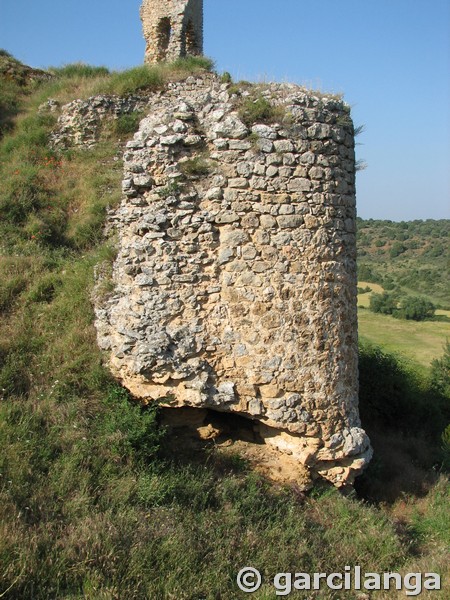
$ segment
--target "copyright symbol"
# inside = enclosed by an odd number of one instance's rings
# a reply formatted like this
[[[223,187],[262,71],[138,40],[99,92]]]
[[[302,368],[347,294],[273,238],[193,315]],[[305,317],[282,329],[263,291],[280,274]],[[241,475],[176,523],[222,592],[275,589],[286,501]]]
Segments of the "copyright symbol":
[[[237,584],[240,590],[246,593],[251,593],[256,591],[260,588],[262,583],[262,579],[261,575],[258,570],[250,567],[245,567],[238,573],[237,578]]]

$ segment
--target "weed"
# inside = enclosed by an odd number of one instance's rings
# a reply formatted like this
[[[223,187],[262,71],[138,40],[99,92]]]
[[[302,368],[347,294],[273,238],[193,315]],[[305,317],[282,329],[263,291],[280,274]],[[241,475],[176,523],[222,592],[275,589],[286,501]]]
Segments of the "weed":
[[[69,64],[62,67],[52,67],[48,70],[59,78],[71,79],[90,78],[96,78],[106,76],[110,74],[109,68],[103,67],[98,67],[89,65],[82,63],[72,63],[74,64]]]
[[[221,76],[220,79],[221,83],[230,84],[233,82],[231,74],[229,72],[225,71]]]
[[[250,96],[242,100],[239,109],[239,114],[244,123],[249,127],[256,123],[263,123],[270,124],[278,121],[282,122],[286,114],[284,107],[279,106],[275,106],[269,102],[266,98],[260,96],[256,99]]]
[[[205,57],[192,57],[194,56],[176,60],[172,63],[166,63],[150,66],[146,65],[133,68],[125,71],[112,73],[107,79],[100,83],[96,91],[98,93],[116,94],[122,96],[132,95],[145,91],[155,91],[163,88],[167,81],[178,76],[184,76],[187,74],[213,69],[213,62],[209,59]]]
[[[214,67],[214,61],[208,57],[202,56],[188,56],[186,57],[177,59],[177,60],[171,63],[166,63],[165,67],[170,71],[174,72],[178,71],[186,73],[194,73],[198,71],[205,71],[209,72],[213,71]]]
[[[211,171],[213,167],[212,163],[207,157],[203,156],[197,156],[179,163],[180,170],[185,176],[190,177],[199,177],[208,175]]]
[[[102,84],[98,87],[98,93],[116,94],[120,96],[132,95],[144,91],[155,91],[162,88],[164,84],[164,78],[160,67],[139,66],[126,71],[114,73]]]
[[[137,131],[140,121],[142,118],[142,111],[137,111],[129,114],[124,114],[118,117],[114,122],[114,130],[117,136],[132,134]]]
[[[162,198],[166,199],[172,196],[177,196],[181,191],[181,187],[179,183],[175,180],[173,180],[166,186],[157,190],[157,194]]]

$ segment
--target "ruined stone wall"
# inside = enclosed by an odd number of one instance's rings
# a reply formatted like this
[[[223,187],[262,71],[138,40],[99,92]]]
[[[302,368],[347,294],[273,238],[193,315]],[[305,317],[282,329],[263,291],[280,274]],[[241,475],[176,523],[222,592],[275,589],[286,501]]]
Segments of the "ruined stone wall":
[[[144,111],[149,108],[149,97],[133,96],[126,97],[98,95],[85,100],[78,99],[60,108],[58,103],[52,99],[40,107],[40,112],[51,112],[56,113],[60,110],[61,114],[58,119],[58,127],[52,134],[50,142],[54,149],[65,149],[71,147],[89,148],[94,146],[99,140],[104,125],[109,121],[117,119],[121,116]]]
[[[372,456],[369,442],[359,423],[358,405],[355,225],[355,170],[353,128],[348,107],[339,99],[315,96],[294,85],[269,84],[243,93],[261,96],[280,108],[278,122],[247,127],[238,115],[239,98],[211,74],[168,85],[169,89],[150,98],[151,109],[125,151],[124,200],[109,220],[118,237],[118,253],[113,276],[115,291],[110,297],[97,300],[96,317],[99,345],[105,352],[112,372],[134,395],[145,402],[162,401],[167,407],[187,406],[239,413],[256,421],[264,441],[297,459],[309,469],[339,485],[351,481]]]
[[[144,35],[146,41],[145,62],[152,63],[163,61],[172,61],[188,55],[201,55],[203,51],[203,0],[144,0],[140,11]]]

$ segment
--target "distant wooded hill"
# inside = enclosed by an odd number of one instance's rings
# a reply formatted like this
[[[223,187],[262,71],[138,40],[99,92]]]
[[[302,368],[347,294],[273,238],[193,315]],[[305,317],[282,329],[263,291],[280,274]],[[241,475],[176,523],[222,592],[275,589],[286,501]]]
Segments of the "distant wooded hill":
[[[421,220],[398,222],[383,220],[365,220],[357,218],[358,275],[359,281],[381,284],[385,290],[398,290],[410,295],[421,295],[429,299],[441,308],[450,309],[450,279],[449,275],[450,259],[449,239],[450,235],[450,220]]]

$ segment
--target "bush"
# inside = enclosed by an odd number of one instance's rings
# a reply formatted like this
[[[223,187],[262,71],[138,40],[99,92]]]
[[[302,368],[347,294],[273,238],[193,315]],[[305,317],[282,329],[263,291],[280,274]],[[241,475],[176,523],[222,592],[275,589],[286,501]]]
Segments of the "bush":
[[[268,100],[261,96],[255,99],[256,98],[249,97],[244,99],[239,109],[239,114],[243,122],[249,127],[256,123],[264,123],[268,124],[283,120],[286,114],[284,108],[282,107],[272,105]]]
[[[392,314],[397,308],[398,303],[396,297],[385,292],[381,294],[372,294],[370,298],[370,310],[375,313],[387,314],[388,315]]]
[[[26,288],[27,286],[27,279],[22,275],[16,275],[0,282],[0,313],[8,311],[13,305],[15,301]]]
[[[104,403],[106,409],[97,425],[97,435],[110,437],[113,451],[119,456],[132,454],[137,462],[148,464],[154,458],[159,449],[165,430],[158,426],[157,419],[157,407],[155,403],[145,408],[139,404],[133,403],[128,391],[117,385],[110,385],[106,391]]]
[[[383,283],[383,279],[379,273],[372,267],[368,265],[363,263],[364,264],[358,264],[358,281],[366,281],[370,283],[376,283],[381,284]]]
[[[177,75],[183,75],[203,71],[210,71],[213,67],[213,61],[207,57],[199,56],[189,56],[170,63],[163,63],[151,66],[147,65],[140,66],[124,71],[112,73],[107,80],[99,84],[97,89],[97,93],[115,94],[122,96],[137,94],[140,92],[156,91],[163,88],[166,82]]]
[[[3,79],[0,80],[0,137],[1,137],[12,128],[12,119],[18,114],[20,105],[20,96],[22,91],[21,87],[16,82]]]
[[[5,220],[16,225],[23,224],[27,218],[29,214],[40,209],[48,200],[48,192],[39,167],[25,163],[20,170],[15,171],[14,175],[6,180],[0,192],[0,217]]]
[[[225,71],[221,76],[221,83],[231,84],[233,80],[231,75],[229,72]]]
[[[357,289],[357,293],[360,294],[370,293],[372,291],[370,287],[369,286],[363,287],[358,286]]]
[[[393,317],[410,320],[421,321],[433,318],[435,311],[435,306],[429,301],[419,297],[408,297],[401,300],[399,309],[393,311]]]
[[[447,397],[432,384],[430,380],[420,372],[397,357],[385,352],[379,347],[368,344],[361,344],[359,353],[360,401],[361,420],[372,425],[374,421],[383,426],[387,426],[399,432],[429,434],[431,443],[438,447],[440,443],[440,436],[447,423],[450,416],[450,409]]]
[[[450,398],[450,342],[447,340],[442,358],[433,360],[431,364],[431,378],[433,386],[446,396]]]
[[[442,435],[442,441],[443,447],[442,445],[443,455],[443,465],[446,470],[450,471],[450,423],[444,431]]]
[[[391,258],[395,258],[397,257],[406,251],[406,247],[400,242],[396,241],[391,248],[390,252],[390,256]]]
[[[139,126],[140,121],[142,118],[142,112],[138,111],[128,114],[124,114],[118,117],[118,119],[114,121],[114,130],[117,135],[127,135],[136,132]]]
[[[203,156],[196,156],[196,157],[189,159],[179,163],[179,168],[182,173],[186,176],[191,177],[205,176],[209,174],[212,170],[213,166],[209,160]]]

